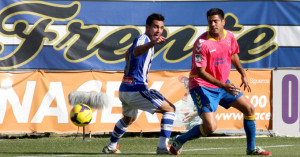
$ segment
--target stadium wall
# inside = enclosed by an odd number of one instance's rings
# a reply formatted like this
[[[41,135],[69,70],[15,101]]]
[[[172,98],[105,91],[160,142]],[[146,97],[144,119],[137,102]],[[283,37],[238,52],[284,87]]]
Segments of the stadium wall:
[[[111,131],[116,119],[120,118],[121,108],[117,92],[118,86],[122,77],[122,71],[125,65],[124,60],[124,53],[131,43],[135,36],[144,32],[145,20],[150,13],[157,12],[161,13],[166,17],[164,34],[170,41],[166,43],[155,47],[155,59],[152,65],[149,80],[149,87],[156,88],[181,109],[174,130],[179,131],[186,130],[187,124],[182,122],[182,113],[193,108],[183,108],[190,100],[182,84],[178,81],[178,77],[187,76],[191,63],[192,46],[197,37],[207,30],[206,11],[211,8],[216,7],[224,9],[226,22],[225,28],[233,32],[240,46],[239,56],[243,66],[247,71],[248,76],[252,89],[252,93],[244,93],[256,107],[257,115],[257,128],[261,130],[271,130],[278,132],[277,121],[283,121],[286,126],[293,126],[289,133],[278,133],[284,135],[300,136],[299,111],[298,90],[299,84],[291,80],[289,86],[279,81],[286,86],[276,89],[273,82],[278,81],[272,74],[275,68],[288,75],[292,69],[298,69],[300,64],[298,35],[300,31],[300,16],[295,16],[300,9],[300,2],[296,1],[164,1],[102,1],[98,0],[84,1],[59,0],[47,1],[40,1],[6,0],[0,2],[0,78],[1,84],[0,93],[0,132],[75,132],[76,128],[70,121],[68,117],[70,109],[67,98],[69,92],[83,88],[88,91],[100,91],[105,92],[117,100],[115,105],[101,111],[94,110],[94,122],[86,127],[93,132],[104,132]],[[219,130],[242,130],[242,125],[241,115],[232,109],[226,111],[219,107],[217,115]],[[158,131],[160,127],[159,121],[160,115],[151,115],[141,112],[139,120],[128,130],[133,132],[148,131]],[[288,100],[293,101],[280,101],[287,89],[291,89],[292,95]],[[240,84],[238,74],[233,69],[230,77],[234,83]],[[294,70],[292,74],[298,78],[298,70]],[[275,119],[271,118],[276,114],[283,119]],[[273,92],[278,101],[274,102],[272,96]]]

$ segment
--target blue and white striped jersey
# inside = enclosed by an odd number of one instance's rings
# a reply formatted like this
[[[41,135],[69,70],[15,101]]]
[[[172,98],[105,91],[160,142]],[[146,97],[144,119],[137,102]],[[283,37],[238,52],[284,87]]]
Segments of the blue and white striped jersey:
[[[129,49],[129,53],[126,57],[126,65],[124,71],[124,75],[121,86],[120,87],[120,91],[139,91],[143,90],[148,89],[148,83],[147,79],[148,73],[150,69],[154,54],[154,47],[150,48],[145,54],[135,57],[133,54],[133,51],[134,47],[142,45],[147,43],[150,42],[150,38],[145,34],[144,34],[137,36],[133,42],[133,44]]]

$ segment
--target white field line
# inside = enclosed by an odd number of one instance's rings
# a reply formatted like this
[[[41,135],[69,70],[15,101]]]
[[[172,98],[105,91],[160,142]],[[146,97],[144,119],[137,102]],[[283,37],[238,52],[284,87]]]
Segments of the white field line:
[[[184,151],[192,151],[207,150],[215,150],[230,149],[235,149],[244,148],[242,147],[228,147],[226,148],[203,148],[195,149],[191,149],[181,150]],[[277,145],[273,146],[262,146],[260,147],[265,148],[280,147],[287,147],[296,146],[294,145]]]

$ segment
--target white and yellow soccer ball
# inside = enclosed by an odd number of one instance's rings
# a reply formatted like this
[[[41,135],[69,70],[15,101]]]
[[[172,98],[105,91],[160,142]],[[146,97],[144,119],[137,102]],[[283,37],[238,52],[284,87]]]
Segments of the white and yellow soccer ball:
[[[70,118],[73,124],[77,126],[83,127],[87,125],[91,122],[92,118],[92,111],[90,107],[88,105],[84,104],[78,104],[76,105],[72,108],[72,109],[70,113]]]

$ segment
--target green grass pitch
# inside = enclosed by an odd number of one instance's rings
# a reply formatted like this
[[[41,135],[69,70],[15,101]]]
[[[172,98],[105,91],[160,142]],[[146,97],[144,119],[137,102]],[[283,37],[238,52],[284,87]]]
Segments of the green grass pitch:
[[[52,138],[22,139],[4,139],[0,140],[0,156],[19,156],[25,157],[54,156],[63,156],[61,157],[70,156],[111,156],[102,153],[102,148],[108,143],[109,139],[108,137],[95,137],[82,139],[82,137],[50,137]],[[192,157],[199,156],[217,157],[221,156],[223,157],[227,156],[230,157],[235,156],[240,157],[245,156],[246,142],[245,138],[200,138],[188,142],[184,145],[183,150],[180,156],[188,156]],[[300,138],[284,137],[258,137],[256,140],[256,144],[269,151],[275,156],[285,157],[300,156]],[[121,153],[121,156],[139,156],[143,157],[158,156],[155,153],[158,142],[158,138],[132,137],[124,137],[119,141]]]

